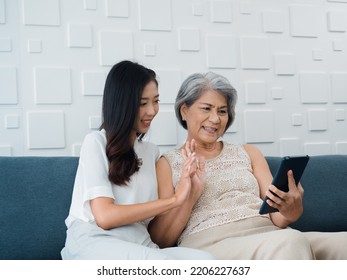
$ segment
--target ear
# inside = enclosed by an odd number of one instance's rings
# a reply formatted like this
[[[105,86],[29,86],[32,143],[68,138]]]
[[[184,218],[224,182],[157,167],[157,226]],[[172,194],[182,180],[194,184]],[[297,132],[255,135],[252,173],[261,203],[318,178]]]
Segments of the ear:
[[[187,110],[188,108],[186,104],[185,103],[181,106],[180,111],[182,118],[182,120],[186,121],[184,120],[186,120]]]

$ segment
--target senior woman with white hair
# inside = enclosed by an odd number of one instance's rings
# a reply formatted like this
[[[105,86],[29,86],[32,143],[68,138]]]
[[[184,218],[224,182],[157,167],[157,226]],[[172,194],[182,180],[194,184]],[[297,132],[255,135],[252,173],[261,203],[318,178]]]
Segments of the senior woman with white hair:
[[[190,194],[184,205],[161,214],[152,221],[149,229],[153,240],[162,247],[172,246],[176,243],[180,246],[203,249],[213,254],[220,259],[347,259],[347,243],[347,233],[303,233],[287,226],[299,219],[303,211],[302,199],[304,191],[300,183],[296,184],[291,171],[288,172],[289,191],[284,193],[271,184],[272,176],[265,158],[259,149],[252,145],[229,143],[220,139],[235,119],[235,107],[237,99],[237,92],[226,78],[210,71],[205,74],[196,73],[189,76],[180,87],[175,104],[175,111],[179,122],[188,132],[185,147],[189,147],[191,153],[195,153],[198,160],[196,164],[197,171],[192,179],[192,185]],[[159,197],[164,198],[172,196],[179,181],[180,172],[184,158],[178,148],[163,154],[157,163],[157,177],[159,185]],[[278,212],[263,215],[259,215],[259,209],[265,196],[270,197],[269,205],[278,209]]]

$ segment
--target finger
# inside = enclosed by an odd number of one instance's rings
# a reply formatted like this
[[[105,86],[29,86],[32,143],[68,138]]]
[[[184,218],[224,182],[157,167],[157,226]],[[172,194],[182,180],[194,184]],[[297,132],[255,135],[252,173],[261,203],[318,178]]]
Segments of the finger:
[[[300,182],[299,183],[297,187],[299,191],[299,192],[303,198],[304,192],[304,190]]]
[[[186,141],[185,148],[186,152],[188,156],[192,153],[191,146],[191,142],[190,141]]]
[[[288,178],[288,185],[289,189],[296,189],[296,184],[293,174],[292,170],[289,170],[287,174]]]
[[[181,154],[184,160],[186,160],[188,156],[186,151],[183,147],[181,150]]]
[[[190,143],[190,149],[193,153],[195,150],[195,146],[196,144],[195,139],[192,139]]]
[[[197,160],[199,160],[199,169],[200,171],[204,171],[205,169],[205,161],[204,157],[201,157]]]

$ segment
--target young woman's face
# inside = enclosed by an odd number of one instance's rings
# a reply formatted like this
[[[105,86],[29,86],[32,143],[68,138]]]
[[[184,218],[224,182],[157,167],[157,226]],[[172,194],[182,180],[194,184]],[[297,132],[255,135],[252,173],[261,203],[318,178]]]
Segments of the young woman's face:
[[[201,95],[199,99],[197,99],[189,108],[184,104],[181,108],[181,113],[184,120],[186,121],[188,130],[188,139],[194,139],[199,142],[204,143],[212,143],[218,140],[218,138],[224,134],[227,122],[228,122],[228,108],[226,98],[218,92],[212,90],[208,90]]]
[[[152,121],[155,116],[159,110],[159,96],[157,84],[151,80],[145,87],[141,98],[140,105],[137,117],[135,123],[134,130],[138,133],[144,134],[148,131]]]

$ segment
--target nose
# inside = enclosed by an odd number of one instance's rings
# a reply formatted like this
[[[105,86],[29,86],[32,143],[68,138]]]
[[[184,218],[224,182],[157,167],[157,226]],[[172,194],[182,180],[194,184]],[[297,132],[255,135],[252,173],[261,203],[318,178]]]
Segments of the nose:
[[[209,118],[210,121],[214,123],[218,123],[220,122],[220,118],[217,111],[211,110]]]
[[[153,116],[156,114],[156,109],[154,105],[152,104],[148,104],[146,112],[148,114],[146,115]]]

